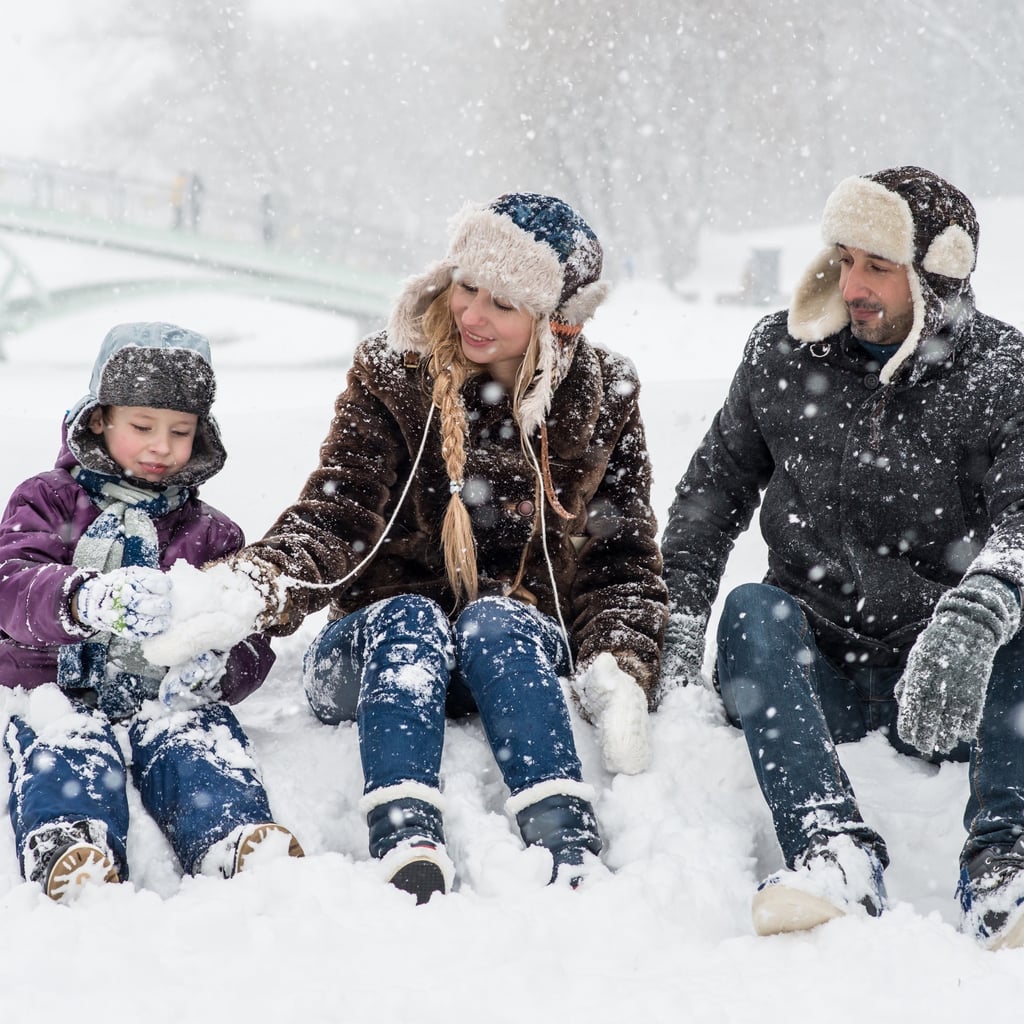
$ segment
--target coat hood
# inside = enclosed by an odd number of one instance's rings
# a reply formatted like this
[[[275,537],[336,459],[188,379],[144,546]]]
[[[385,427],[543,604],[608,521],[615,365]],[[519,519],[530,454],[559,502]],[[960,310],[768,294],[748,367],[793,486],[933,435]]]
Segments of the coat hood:
[[[538,378],[522,403],[523,426],[529,431],[541,423],[550,407],[553,393],[569,370],[581,328],[605,298],[609,286],[601,280],[602,248],[592,228],[567,204],[558,198],[530,193],[505,194],[488,205],[468,204],[449,222],[450,243],[446,256],[405,282],[388,326],[389,343],[398,351],[427,354],[430,346],[422,332],[422,317],[435,297],[444,291],[456,276],[488,290],[539,319]]]
[[[787,326],[792,337],[804,342],[820,342],[849,324],[849,314],[838,287],[840,267],[835,248],[839,244],[861,249],[906,267],[915,312],[910,332],[883,369],[881,379],[887,384],[926,340],[968,318],[975,308],[970,276],[976,263],[979,229],[974,207],[965,195],[948,182],[924,168],[903,166],[841,181],[827,201],[822,220],[822,236],[827,248],[816,256],[797,284]]]
[[[89,390],[65,416],[66,448],[83,467],[105,474],[120,475],[122,471],[108,453],[103,439],[89,428],[90,415],[99,406],[118,405],[168,409],[193,413],[199,418],[190,462],[170,481],[178,486],[195,486],[216,475],[227,458],[218,427],[210,412],[216,388],[208,340],[200,334],[167,323],[127,323],[113,327],[104,339],[93,368]]]

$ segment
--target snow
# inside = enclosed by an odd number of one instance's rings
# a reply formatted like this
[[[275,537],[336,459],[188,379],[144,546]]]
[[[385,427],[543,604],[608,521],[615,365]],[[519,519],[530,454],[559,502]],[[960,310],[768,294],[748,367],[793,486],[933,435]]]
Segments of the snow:
[[[130,884],[91,889],[73,906],[56,905],[19,877],[10,827],[0,821],[0,1014],[5,1021],[101,1015],[114,1022],[278,1018],[313,1022],[610,1021],[772,1022],[983,1018],[1015,1005],[1024,979],[1024,951],[988,953],[957,932],[954,897],[967,779],[964,765],[931,766],[897,755],[879,735],[840,749],[869,824],[886,836],[893,862],[885,878],[894,909],[879,920],[840,919],[807,934],[760,939],[753,934],[749,903],[758,881],[780,867],[780,856],[740,732],[728,727],[715,695],[699,686],[673,690],[650,723],[651,768],[630,777],[606,772],[596,729],[577,718],[575,728],[586,780],[594,786],[610,872],[580,891],[546,887],[546,854],[523,850],[503,807],[507,794],[476,719],[449,725],[442,770],[450,851],[458,872],[457,892],[422,907],[383,883],[366,852],[366,825],[358,810],[362,779],[355,729],[318,724],[301,691],[301,658],[324,618],[314,615],[292,637],[273,641],[279,658],[267,684],[237,709],[262,767],[276,818],[297,834],[308,856],[264,862],[234,880],[182,876],[167,844],[131,793]],[[0,430],[6,438],[0,492],[53,464],[63,412],[86,390],[91,362],[108,327],[124,320],[172,320],[211,336],[219,388],[215,407],[230,459],[202,493],[257,538],[294,495],[314,464],[356,336],[349,322],[289,306],[192,294],[130,300],[51,321],[4,343],[8,359],[0,367]],[[662,522],[678,477],[720,401],[747,334],[763,310],[715,301],[716,294],[735,290],[751,244],[781,244],[787,286],[819,247],[814,228],[799,227],[767,238],[708,238],[690,302],[676,300],[656,283],[632,282],[618,287],[588,334],[636,361],[655,472],[654,507]],[[1024,220],[1024,202],[982,203],[983,243],[976,281],[982,310],[1024,323],[1024,299],[1015,283],[1014,241]],[[11,236],[6,240],[55,276],[87,280],[101,262],[144,273],[140,259]],[[0,692],[0,720],[17,711],[56,723],[64,710],[45,693]],[[761,576],[764,550],[754,531],[737,545],[722,589]]]
[[[227,564],[213,565],[204,572],[179,558],[166,573],[171,583],[171,614],[168,628],[159,635],[145,639],[142,644],[147,660],[154,665],[178,666],[204,651],[227,651],[251,633],[251,626],[264,608],[263,597],[248,580],[235,575]]]

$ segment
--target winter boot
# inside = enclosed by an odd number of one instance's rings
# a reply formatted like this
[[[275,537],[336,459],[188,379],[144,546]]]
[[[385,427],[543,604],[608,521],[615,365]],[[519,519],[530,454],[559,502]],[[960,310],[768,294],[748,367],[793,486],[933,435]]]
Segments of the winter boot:
[[[119,876],[108,844],[106,827],[102,822],[84,820],[76,822],[58,822],[36,829],[27,837],[24,856],[25,878],[41,885],[48,896],[55,900],[67,902],[79,895],[85,886],[119,882]]]
[[[197,874],[232,878],[247,866],[282,857],[304,857],[304,852],[298,840],[287,828],[273,822],[239,825],[223,839],[213,844],[202,859]]]
[[[962,869],[958,889],[961,907],[961,931],[974,935],[981,945],[987,949],[1016,948],[1024,946],[1024,836],[1011,847],[988,847],[978,854]]]
[[[779,871],[762,882],[754,896],[752,907],[755,932],[761,936],[811,929],[834,918],[849,914],[860,914],[877,918],[885,908],[886,898],[882,865],[876,853],[844,834],[819,833],[812,837],[806,849],[793,868]]]
[[[446,852],[440,793],[427,786],[410,782],[374,791],[365,795],[360,807],[366,812],[369,831],[369,848],[371,855],[379,860],[384,877],[392,885],[415,896],[417,905],[428,902],[435,893],[446,894],[454,883],[454,866]]]
[[[593,808],[590,802],[582,796],[551,790],[554,785],[564,790],[573,784],[560,779],[557,783],[542,783],[518,794],[509,801],[509,809],[514,815],[526,846],[541,846],[550,852],[553,862],[549,884],[565,881],[574,889],[579,887],[598,861],[597,857],[603,846]],[[576,787],[589,796],[590,788],[577,783]]]

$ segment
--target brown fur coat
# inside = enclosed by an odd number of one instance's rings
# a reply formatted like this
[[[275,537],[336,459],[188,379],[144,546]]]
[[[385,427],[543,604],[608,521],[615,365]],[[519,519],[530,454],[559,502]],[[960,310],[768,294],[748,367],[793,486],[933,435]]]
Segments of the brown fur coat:
[[[618,356],[593,348],[581,337],[569,371],[554,393],[547,419],[551,474],[558,500],[573,519],[565,522],[548,504],[543,512],[562,614],[579,666],[608,650],[651,696],[658,677],[667,600],[649,495],[651,470],[638,403],[639,385],[632,365]],[[297,502],[285,511],[263,539],[241,553],[271,563],[297,581],[319,583],[344,578],[378,542],[406,484],[422,440],[431,400],[418,359],[395,352],[383,333],[364,340],[358,348],[315,471],[311,474]],[[523,453],[507,395],[486,377],[469,380],[463,392],[469,423],[463,498],[470,512],[477,549],[481,596],[501,593],[516,575],[527,546],[523,584],[536,597],[539,610],[555,616],[555,599],[539,535],[535,472]],[[392,595],[415,592],[431,597],[452,614],[459,610],[447,580],[439,533],[449,496],[449,484],[440,453],[439,418],[435,412],[421,461],[397,518],[375,556],[348,583],[326,591],[289,586],[289,618],[270,632],[290,633],[308,613],[331,601],[332,619]]]

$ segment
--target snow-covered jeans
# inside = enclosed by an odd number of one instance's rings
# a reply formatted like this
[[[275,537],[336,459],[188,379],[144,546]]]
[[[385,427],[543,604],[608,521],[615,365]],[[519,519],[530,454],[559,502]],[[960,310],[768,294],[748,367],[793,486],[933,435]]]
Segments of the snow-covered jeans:
[[[821,655],[800,605],[781,589],[762,584],[743,584],[728,595],[719,624],[717,668],[723,701],[730,720],[744,731],[757,779],[770,809],[786,864],[791,867],[814,831],[845,832],[874,849],[884,865],[888,862],[883,839],[863,822],[850,781],[839,760],[835,744],[859,740],[873,730],[882,730],[892,746],[903,754],[923,756],[899,738],[896,727],[898,706],[893,692],[903,669],[851,665],[841,669]],[[1024,635],[1020,634],[997,652],[977,741],[928,760],[970,761],[970,793],[963,820],[968,833],[961,860],[965,864],[987,845],[1012,846],[1024,830],[1024,749],[1017,724],[1024,701]]]
[[[305,689],[313,711],[324,723],[357,722],[366,793],[412,781],[437,790],[446,716],[457,717],[478,710],[495,759],[512,795],[551,779],[581,781],[581,768],[575,747],[569,714],[558,676],[568,670],[568,658],[563,637],[554,621],[523,603],[503,597],[484,597],[468,605],[452,625],[438,603],[415,594],[386,599],[326,625],[307,651],[304,664]]]
[[[244,732],[229,706],[212,702],[195,709],[146,717],[145,709],[127,722],[127,744],[132,752],[131,774],[144,806],[170,842],[185,872],[194,872],[209,848],[240,825],[272,821],[268,800]],[[24,866],[25,841],[35,829],[60,821],[90,820],[103,822],[121,880],[127,879],[129,872],[126,850],[129,816],[126,788],[127,768],[118,735],[124,736],[125,726],[114,726],[101,712],[73,699],[71,713],[35,731],[22,717],[13,717],[5,730],[4,745],[11,759],[9,808],[19,861]]]

